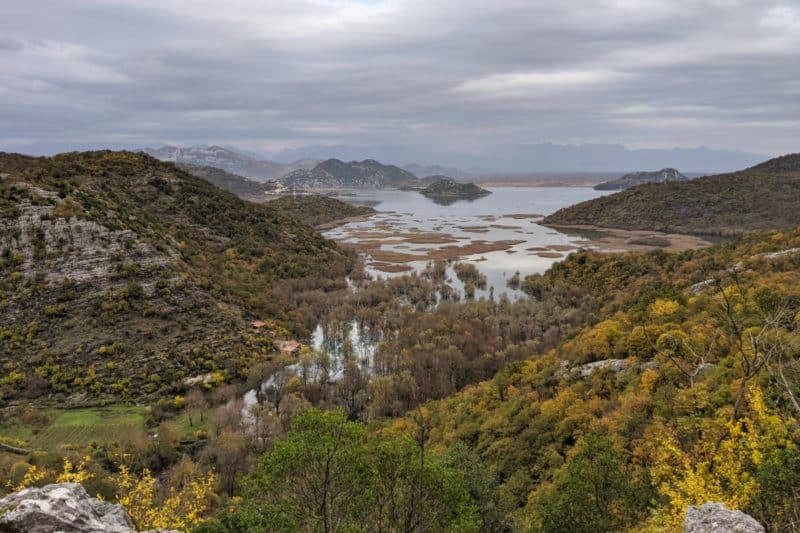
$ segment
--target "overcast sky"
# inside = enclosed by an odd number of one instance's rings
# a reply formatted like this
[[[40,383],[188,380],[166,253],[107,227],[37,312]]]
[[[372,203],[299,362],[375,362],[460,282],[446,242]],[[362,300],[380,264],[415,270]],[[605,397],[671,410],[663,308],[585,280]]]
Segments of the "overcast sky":
[[[329,145],[361,147],[367,156],[371,146],[400,146],[435,153],[469,153],[497,145],[520,143],[623,143],[636,148],[706,146],[772,155],[800,151],[800,0],[769,1],[563,0],[550,2],[526,0],[281,0],[112,0],[1,0],[0,5],[0,150],[44,151],[89,146],[135,147],[160,143],[230,145],[270,154]]]

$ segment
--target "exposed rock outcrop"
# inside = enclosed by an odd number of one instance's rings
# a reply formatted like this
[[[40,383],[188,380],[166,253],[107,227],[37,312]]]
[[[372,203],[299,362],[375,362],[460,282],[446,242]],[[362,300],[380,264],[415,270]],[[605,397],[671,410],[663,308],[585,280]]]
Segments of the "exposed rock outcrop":
[[[581,377],[587,377],[600,370],[609,369],[614,373],[618,373],[624,370],[629,366],[624,359],[606,359],[581,365],[572,369],[571,372],[580,374]]]
[[[72,282],[81,283],[102,281],[105,289],[112,274],[111,270],[116,264],[114,258],[124,259],[144,270],[168,268],[170,263],[167,257],[142,240],[132,230],[113,230],[96,222],[75,216],[55,216],[56,208],[64,208],[65,204],[56,193],[23,182],[16,185],[17,188],[27,190],[34,200],[21,201],[16,207],[14,216],[0,220],[0,247],[10,255],[18,255],[23,262],[22,270],[28,277],[41,270],[41,264],[47,261],[46,280],[51,283]],[[164,248],[170,258],[177,259],[179,255],[172,250]]]
[[[754,255],[750,259],[755,259],[762,258],[770,261],[795,255],[800,254],[800,248],[792,248],[773,252],[767,252]],[[690,294],[698,294],[711,287],[715,286],[720,280],[717,278],[712,278],[694,284],[689,287]],[[727,273],[733,275],[745,269],[745,261],[741,261],[727,270]]]
[[[134,533],[133,524],[122,506],[106,502],[90,497],[81,485],[74,483],[49,484],[41,488],[28,488],[0,499],[0,531],[18,533]]]
[[[723,503],[706,503],[698,507],[690,506],[687,511],[684,523],[684,533],[764,533],[765,529],[752,517],[738,510],[729,510]]]

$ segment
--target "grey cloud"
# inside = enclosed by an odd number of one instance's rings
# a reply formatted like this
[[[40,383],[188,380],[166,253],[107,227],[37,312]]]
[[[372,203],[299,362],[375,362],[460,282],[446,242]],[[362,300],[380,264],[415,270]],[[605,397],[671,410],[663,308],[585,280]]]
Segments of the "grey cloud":
[[[272,154],[315,153],[326,146],[367,157],[379,153],[398,162],[406,156],[467,163],[478,153],[487,161],[504,146],[553,141],[563,143],[622,143],[635,147],[710,146],[771,154],[798,150],[796,132],[800,122],[800,7],[775,0],[636,2],[577,0],[572,2],[395,0],[322,2],[314,0],[272,1],[92,0],[59,3],[7,0],[0,11],[0,149],[57,150],[74,141],[75,146],[100,145],[108,140],[132,147],[159,142],[228,144]]]
[[[23,47],[22,43],[18,41],[13,39],[5,38],[0,37],[0,52],[7,51],[18,51]]]

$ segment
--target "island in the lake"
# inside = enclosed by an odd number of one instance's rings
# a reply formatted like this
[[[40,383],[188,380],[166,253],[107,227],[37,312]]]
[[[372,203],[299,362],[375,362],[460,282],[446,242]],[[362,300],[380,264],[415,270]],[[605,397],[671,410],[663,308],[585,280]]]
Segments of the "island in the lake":
[[[473,183],[462,183],[448,177],[442,176],[420,191],[423,195],[436,201],[473,200],[491,194],[491,191],[482,188]]]

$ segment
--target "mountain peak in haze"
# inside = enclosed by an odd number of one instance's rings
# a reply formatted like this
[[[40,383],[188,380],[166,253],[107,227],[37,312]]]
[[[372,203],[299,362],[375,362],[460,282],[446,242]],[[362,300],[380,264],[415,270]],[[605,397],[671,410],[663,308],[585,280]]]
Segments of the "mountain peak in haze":
[[[234,174],[261,181],[272,179],[277,179],[298,169],[313,167],[318,161],[314,160],[305,160],[287,164],[266,160],[258,159],[218,145],[181,147],[167,145],[159,148],[145,148],[141,151],[163,161],[192,165],[218,168]]]

